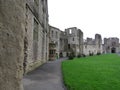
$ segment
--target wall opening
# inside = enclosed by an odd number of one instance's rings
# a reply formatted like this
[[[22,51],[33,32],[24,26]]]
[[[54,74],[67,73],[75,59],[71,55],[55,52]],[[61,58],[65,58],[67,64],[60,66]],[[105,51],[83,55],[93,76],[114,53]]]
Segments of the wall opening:
[[[24,40],[24,56],[23,69],[23,74],[27,73],[26,72],[27,60],[27,58],[28,54],[27,54],[28,42],[27,37],[25,37]]]
[[[69,33],[70,34],[72,34],[72,30],[70,28]]]
[[[116,48],[112,47],[114,48],[111,48],[111,53],[116,53]]]

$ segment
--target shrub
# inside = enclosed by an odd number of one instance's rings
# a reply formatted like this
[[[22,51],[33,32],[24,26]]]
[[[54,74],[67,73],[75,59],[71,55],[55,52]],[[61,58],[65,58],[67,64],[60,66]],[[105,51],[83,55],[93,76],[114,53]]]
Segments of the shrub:
[[[93,56],[94,54],[93,53],[89,53],[89,56]]]
[[[81,55],[80,53],[77,57],[79,58],[83,56]]]
[[[101,55],[101,53],[99,52],[97,52],[97,55]]]
[[[71,54],[69,57],[69,60],[75,59],[74,58]]]
[[[74,53],[75,52],[71,52],[69,56],[68,55],[69,60],[73,60],[75,56]]]
[[[86,57],[86,55],[84,54],[81,55],[84,57]]]

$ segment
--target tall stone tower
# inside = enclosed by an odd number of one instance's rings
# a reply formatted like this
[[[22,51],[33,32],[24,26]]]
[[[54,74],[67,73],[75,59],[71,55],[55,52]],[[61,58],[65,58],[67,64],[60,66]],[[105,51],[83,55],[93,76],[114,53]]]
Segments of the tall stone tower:
[[[102,53],[103,52],[102,47],[102,38],[100,34],[95,34],[95,42],[97,53]]]
[[[72,50],[74,52],[75,56],[78,56],[79,54],[83,54],[83,32],[79,29],[76,27],[73,27],[65,29],[65,32],[68,39],[68,50]]]

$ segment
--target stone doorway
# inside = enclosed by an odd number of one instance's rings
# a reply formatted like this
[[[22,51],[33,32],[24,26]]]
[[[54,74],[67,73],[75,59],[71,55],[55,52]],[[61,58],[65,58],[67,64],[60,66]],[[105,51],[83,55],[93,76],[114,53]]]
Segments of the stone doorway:
[[[116,53],[116,48],[112,47],[111,49],[111,53]]]

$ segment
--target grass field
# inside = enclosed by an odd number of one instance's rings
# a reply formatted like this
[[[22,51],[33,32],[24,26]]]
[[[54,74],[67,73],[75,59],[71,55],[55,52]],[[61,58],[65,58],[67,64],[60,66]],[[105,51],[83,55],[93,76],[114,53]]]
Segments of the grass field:
[[[90,56],[83,58],[76,58],[73,60],[67,60],[62,62],[62,69],[64,82],[68,90],[120,90],[120,56],[119,56],[116,54],[105,54],[107,55],[94,56]]]

